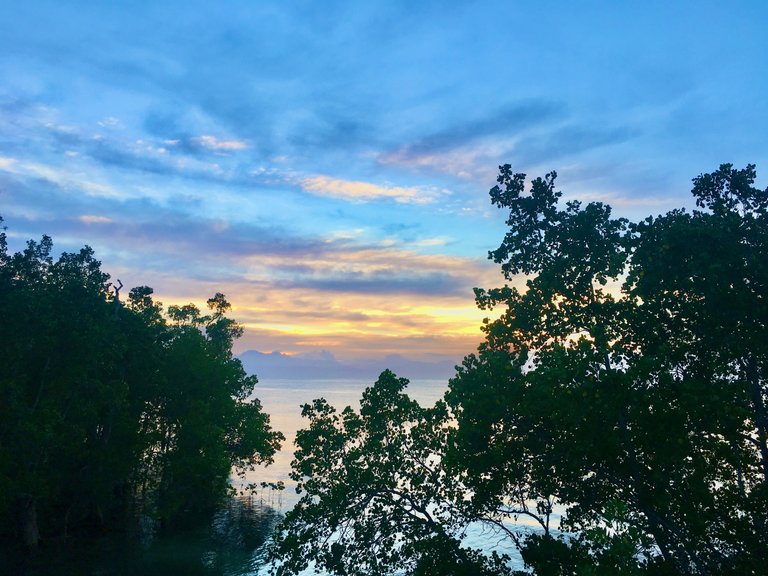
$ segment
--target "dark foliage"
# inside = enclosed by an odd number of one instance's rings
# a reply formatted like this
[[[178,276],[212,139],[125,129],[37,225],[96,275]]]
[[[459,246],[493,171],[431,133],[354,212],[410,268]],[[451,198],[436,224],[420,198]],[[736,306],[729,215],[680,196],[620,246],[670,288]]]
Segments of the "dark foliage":
[[[491,543],[504,538],[517,547],[527,568],[537,575],[644,574],[762,574],[768,550],[768,191],[754,188],[755,166],[740,170],[724,164],[716,172],[693,179],[697,211],[676,210],[635,224],[613,216],[609,205],[573,202],[560,207],[554,172],[527,185],[524,176],[503,165],[491,202],[508,212],[509,231],[498,249],[489,253],[512,285],[475,292],[479,307],[501,313],[484,325],[486,337],[477,353],[466,358],[451,381],[446,399],[430,409],[419,408],[402,392],[406,382],[387,372],[365,393],[359,414],[349,408],[339,415],[322,400],[304,408],[310,427],[299,435],[294,474],[305,496],[277,532],[273,554],[283,562],[277,573],[293,573],[313,562],[335,574],[508,573],[504,558],[459,545],[468,530],[481,526]]]
[[[0,237],[0,323],[3,329],[0,356],[0,521],[3,536],[34,546],[40,538],[52,538],[118,523],[132,506],[167,522],[210,507],[226,495],[231,468],[242,471],[258,463],[270,462],[283,436],[272,430],[258,400],[248,400],[257,379],[246,374],[231,352],[232,341],[242,333],[241,327],[225,316],[230,305],[220,293],[207,302],[212,312],[204,317],[194,305],[169,306],[167,321],[148,287],[133,288],[126,302],[121,302],[90,248],[53,259],[51,238],[28,242],[25,251],[9,255],[4,232]]]

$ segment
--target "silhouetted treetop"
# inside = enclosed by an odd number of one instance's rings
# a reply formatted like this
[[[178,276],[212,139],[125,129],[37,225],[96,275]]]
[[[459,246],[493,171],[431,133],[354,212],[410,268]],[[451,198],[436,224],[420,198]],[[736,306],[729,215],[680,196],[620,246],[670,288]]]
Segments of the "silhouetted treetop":
[[[53,258],[51,237],[28,241],[25,250],[10,255],[4,230],[0,234],[0,320],[3,337],[0,352],[0,501],[0,537],[14,536],[32,547],[40,537],[56,536],[125,513],[130,506],[141,506],[145,513],[168,521],[212,506],[227,493],[231,471],[242,473],[257,464],[270,462],[284,436],[273,430],[257,399],[250,399],[257,382],[232,355],[231,347],[243,328],[226,315],[232,306],[220,292],[207,302],[213,313],[204,317],[194,305],[169,306],[166,320],[161,303],[152,300],[153,289],[143,286],[131,289],[125,305],[118,301],[109,279],[90,247]]]
[[[754,187],[755,166],[738,170],[727,164],[692,181],[697,210],[676,210],[635,223],[614,216],[603,202],[561,204],[554,171],[529,183],[505,164],[490,195],[492,204],[507,212],[508,229],[499,248],[488,254],[517,285],[475,290],[479,308],[500,310],[499,318],[484,322],[485,342],[458,367],[445,398],[431,409],[418,407],[404,393],[405,381],[386,371],[364,395],[359,413],[349,408],[339,414],[322,399],[304,408],[309,427],[298,434],[294,475],[305,495],[277,532],[272,555],[283,562],[275,572],[293,575],[313,562],[333,574],[511,574],[510,557],[467,544],[466,534],[484,534],[487,542],[505,542],[519,551],[527,572],[542,575],[589,574],[762,574],[768,547],[768,191]]]

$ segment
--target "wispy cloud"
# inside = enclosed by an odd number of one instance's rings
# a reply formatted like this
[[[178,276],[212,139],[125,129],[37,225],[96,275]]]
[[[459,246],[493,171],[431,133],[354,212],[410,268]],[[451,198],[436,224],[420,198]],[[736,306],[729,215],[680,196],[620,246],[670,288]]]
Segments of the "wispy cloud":
[[[192,139],[193,141],[198,143],[202,147],[217,151],[226,151],[243,150],[249,146],[245,141],[232,139],[220,139],[214,136],[208,135],[203,135]]]
[[[406,187],[387,185],[379,185],[368,182],[339,179],[320,175],[303,178],[299,181],[302,189],[312,194],[356,202],[364,202],[383,199],[390,199],[400,203],[423,204],[434,202],[441,195],[447,192],[432,187],[418,186]]]
[[[406,152],[424,155],[456,149],[463,149],[476,142],[481,140],[514,138],[524,131],[562,120],[566,114],[565,105],[547,100],[531,100],[508,105],[489,114],[458,122],[447,128],[428,135],[405,147]]]
[[[318,291],[311,287],[282,287],[276,290],[273,286],[228,280],[225,293],[233,304],[233,314],[246,328],[244,337],[237,343],[237,351],[251,349],[297,353],[319,350],[333,350],[338,357],[348,359],[394,353],[405,353],[411,358],[426,357],[438,350],[442,354],[454,356],[458,362],[462,356],[473,351],[482,339],[481,324],[488,313],[475,308],[471,295],[465,294],[444,295],[433,293],[428,297],[406,293],[392,293],[384,296],[380,293]],[[162,273],[151,279],[159,298],[168,303],[192,302],[205,306],[205,295],[222,289],[220,285],[176,277],[170,274]]]
[[[46,181],[63,190],[76,190],[90,196],[119,197],[120,193],[107,183],[93,181],[83,177],[82,171],[73,170],[67,166],[59,166],[35,162],[19,161],[12,158],[0,158],[0,171],[25,179],[34,179]]]
[[[438,247],[445,246],[451,243],[453,241],[447,237],[435,237],[433,238],[428,238],[412,242],[411,241],[411,245],[417,247]]]
[[[378,155],[377,160],[383,167],[402,167],[414,172],[456,178],[467,181],[482,182],[493,182],[500,159],[505,156],[505,151],[512,148],[513,142],[505,140],[501,142],[479,143],[461,148],[429,151],[406,146],[393,151],[388,151]]]
[[[94,215],[82,215],[77,219],[81,222],[88,224],[98,224],[111,223],[115,221],[109,217]]]
[[[511,151],[511,156],[524,165],[539,164],[543,162],[556,163],[575,156],[582,156],[593,150],[606,147],[620,145],[638,136],[642,132],[639,128],[626,124],[620,124],[612,126],[594,125],[571,121],[571,122],[527,135],[519,140]]]
[[[71,238],[83,223],[89,224],[89,243],[95,247],[105,269],[129,285],[146,284],[153,286],[159,299],[169,304],[192,301],[203,307],[207,296],[223,290],[235,305],[233,315],[246,326],[246,334],[237,349],[282,350],[296,353],[329,348],[346,358],[408,352],[409,357],[426,356],[436,350],[459,357],[473,350],[481,338],[479,327],[486,313],[475,308],[471,288],[476,285],[495,285],[498,279],[496,267],[481,258],[473,259],[444,255],[423,255],[408,249],[367,245],[351,238],[328,239],[298,236],[290,230],[231,224],[225,230],[215,221],[177,217],[162,207],[142,210],[143,218],[113,220],[98,213],[83,214],[75,218],[50,220],[50,231],[56,238]]]
[[[456,121],[444,129],[427,134],[409,143],[377,154],[377,161],[383,166],[402,166],[414,171],[445,175],[466,180],[482,181],[492,177],[497,166],[522,136],[533,130],[546,129],[561,122],[568,115],[565,106],[561,103],[545,100],[527,100],[504,106],[490,113]]]
[[[116,129],[124,129],[125,127],[122,121],[118,118],[111,116],[109,116],[97,122],[98,125],[103,128]]]
[[[91,198],[81,195],[74,199],[61,184],[50,180],[43,184],[8,181],[14,200],[13,210],[5,215],[28,220],[46,220],[46,233],[69,238],[83,237],[83,242],[96,246],[131,246],[131,252],[120,253],[124,262],[155,272],[169,268],[177,269],[180,275],[195,276],[211,275],[218,278],[270,285],[270,289],[302,289],[328,293],[364,294],[461,295],[470,299],[472,285],[483,284],[488,269],[475,259],[441,254],[421,254],[419,248],[443,246],[448,239],[435,236],[409,242],[394,241],[387,243],[369,237],[363,228],[333,231],[322,234],[303,234],[284,226],[263,222],[237,222],[180,213],[177,201],[136,197],[107,197]],[[83,224],[90,225],[86,231],[80,228]]]
[[[207,151],[220,154],[234,152],[249,149],[249,144],[245,140],[220,138],[212,135],[200,135],[202,136],[166,138],[161,142],[170,149],[175,149],[187,153],[198,153],[201,151]]]
[[[190,11],[175,3],[154,3],[139,12],[126,4],[101,2],[98,9],[76,12],[59,3],[10,2],[14,22],[0,33],[0,208],[14,240],[51,233],[60,249],[92,244],[107,270],[129,283],[154,285],[163,300],[201,301],[220,289],[233,297],[237,317],[247,322],[246,347],[306,351],[315,346],[349,353],[471,349],[478,336],[471,286],[495,286],[501,278],[484,257],[504,233],[503,215],[490,209],[486,194],[503,162],[534,177],[556,168],[564,192],[572,198],[607,201],[627,215],[686,202],[691,177],[724,161],[761,163],[765,157],[765,76],[742,71],[764,69],[765,50],[758,50],[766,7],[743,11],[660,9],[659,14],[623,5],[550,10],[533,3],[483,2],[446,7],[439,3],[233,3],[230,10],[201,5]],[[548,21],[549,36],[532,27],[514,35],[475,33],[492,21]]]

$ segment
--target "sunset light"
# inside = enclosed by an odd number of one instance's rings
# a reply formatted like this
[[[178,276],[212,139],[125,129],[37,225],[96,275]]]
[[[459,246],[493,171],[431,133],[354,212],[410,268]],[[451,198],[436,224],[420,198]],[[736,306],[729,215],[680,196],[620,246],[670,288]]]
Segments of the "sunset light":
[[[414,576],[630,575],[737,576],[765,574],[768,555],[768,14],[768,1],[314,0],[153,1],[3,0],[0,21],[0,572],[11,575]]]

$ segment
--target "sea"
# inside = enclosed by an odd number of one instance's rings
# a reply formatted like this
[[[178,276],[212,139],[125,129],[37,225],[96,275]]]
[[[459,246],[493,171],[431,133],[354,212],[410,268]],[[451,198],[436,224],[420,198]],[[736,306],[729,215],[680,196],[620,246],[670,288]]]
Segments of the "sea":
[[[302,406],[319,398],[323,398],[340,411],[348,406],[359,410],[361,396],[365,388],[374,384],[351,380],[332,379],[322,380],[271,380],[260,382],[253,395],[261,401],[265,413],[269,414],[272,428],[283,433],[286,438],[280,451],[275,455],[274,463],[247,474],[244,484],[265,482],[272,483],[283,482],[286,488],[279,493],[265,490],[261,496],[266,503],[281,511],[289,510],[298,500],[294,483],[289,477],[293,455],[296,432],[309,424],[301,415]],[[447,389],[447,380],[412,380],[405,391],[410,397],[424,407],[432,405],[443,396]]]

